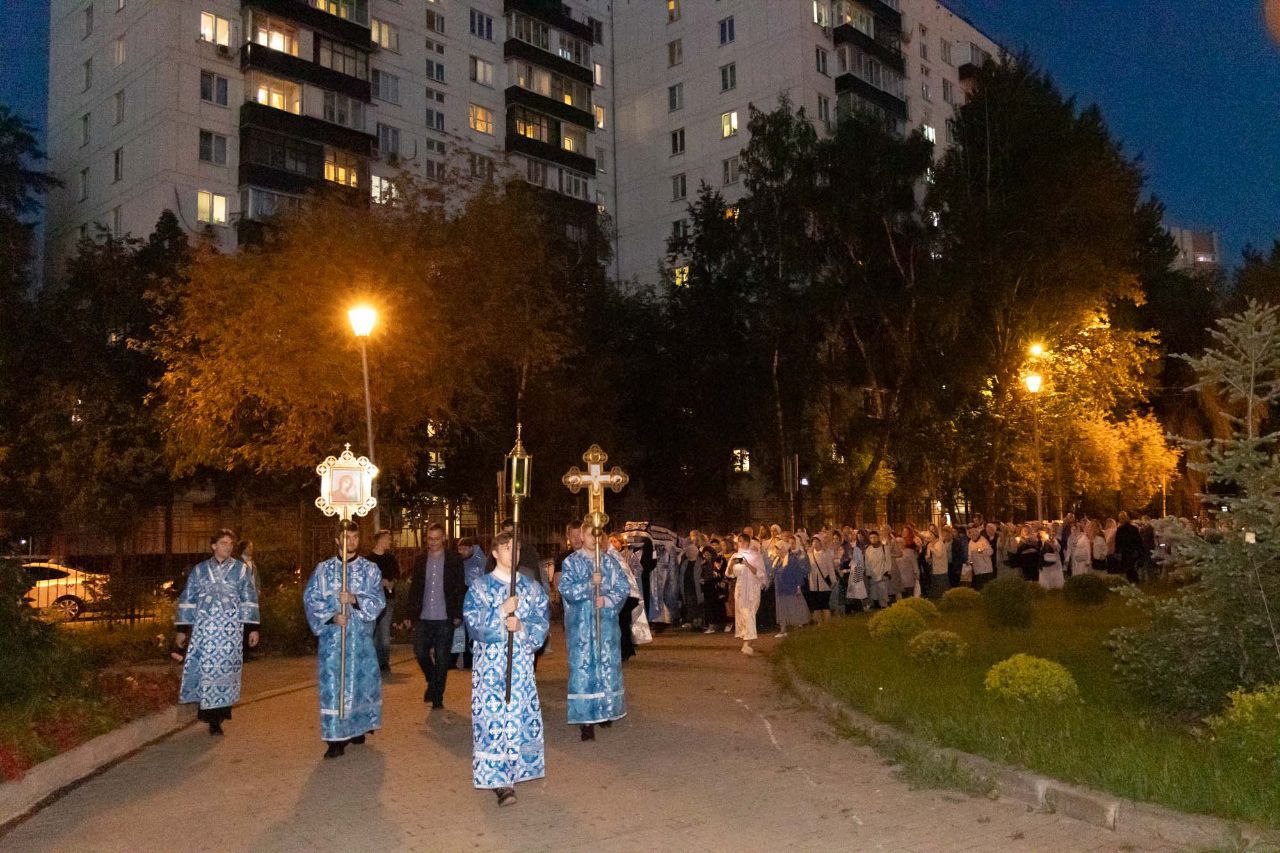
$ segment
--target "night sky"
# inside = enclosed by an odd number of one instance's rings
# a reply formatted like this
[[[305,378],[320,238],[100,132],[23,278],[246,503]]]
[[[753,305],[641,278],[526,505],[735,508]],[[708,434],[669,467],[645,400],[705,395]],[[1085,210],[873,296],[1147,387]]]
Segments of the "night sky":
[[[1130,152],[1143,156],[1151,190],[1167,204],[1169,222],[1221,230],[1226,262],[1234,264],[1246,242],[1267,247],[1280,233],[1280,121],[1280,53],[1267,34],[1259,0],[948,0],[949,4],[1009,49],[1029,48],[1065,92],[1100,105],[1112,129]],[[0,99],[40,125],[44,125],[48,0],[3,0],[0,10],[4,60],[0,63]]]

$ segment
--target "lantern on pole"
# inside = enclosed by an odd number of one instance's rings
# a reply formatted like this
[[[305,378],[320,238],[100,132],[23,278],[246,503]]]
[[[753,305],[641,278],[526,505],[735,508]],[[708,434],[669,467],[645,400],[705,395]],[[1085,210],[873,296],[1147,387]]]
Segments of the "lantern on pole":
[[[529,497],[532,457],[525,449],[522,442],[522,424],[517,423],[517,432],[515,445],[505,458],[505,477],[507,485],[507,494],[513,505],[513,514],[512,563],[510,580],[509,597],[516,597],[520,546],[520,518],[521,502]],[[514,632],[508,631],[506,671],[505,702],[510,703],[513,671]]]

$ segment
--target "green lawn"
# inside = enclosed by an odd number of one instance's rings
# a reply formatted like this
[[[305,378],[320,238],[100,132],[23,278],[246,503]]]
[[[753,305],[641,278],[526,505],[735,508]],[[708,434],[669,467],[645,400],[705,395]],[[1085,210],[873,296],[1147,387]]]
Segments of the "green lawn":
[[[793,633],[781,649],[800,675],[874,717],[932,742],[1137,800],[1156,803],[1187,812],[1210,814],[1280,827],[1280,781],[1274,770],[1236,760],[1184,723],[1163,719],[1114,683],[1110,653],[1103,645],[1111,628],[1132,622],[1137,616],[1114,594],[1102,607],[1074,607],[1055,594],[1035,601],[1035,624],[1027,631],[988,629],[982,612],[945,613],[929,627],[957,631],[970,645],[964,661],[934,668],[910,661],[901,648],[871,640],[863,614]],[[981,687],[986,668],[1019,651],[1062,662],[1078,680],[1084,703],[1078,706],[1054,709],[1032,709],[988,699]]]

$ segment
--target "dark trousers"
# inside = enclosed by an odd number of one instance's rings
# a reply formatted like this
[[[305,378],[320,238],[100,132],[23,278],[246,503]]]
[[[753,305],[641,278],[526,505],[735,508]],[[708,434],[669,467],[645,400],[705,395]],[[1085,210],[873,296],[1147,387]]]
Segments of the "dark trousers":
[[[454,626],[451,620],[417,620],[413,640],[414,652],[427,684],[427,700],[434,702],[443,702],[448,671],[451,665],[451,651]]]
[[[727,620],[725,602],[718,597],[718,589],[715,583],[703,584],[704,627],[715,627],[725,625]]]

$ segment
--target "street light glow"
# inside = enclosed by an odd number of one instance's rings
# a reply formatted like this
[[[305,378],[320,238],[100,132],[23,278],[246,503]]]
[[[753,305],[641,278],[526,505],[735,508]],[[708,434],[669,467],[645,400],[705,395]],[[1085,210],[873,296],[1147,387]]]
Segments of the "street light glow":
[[[1038,358],[1044,355],[1045,349],[1042,343],[1037,342],[1031,344],[1029,348],[1029,353],[1032,358]]]
[[[1030,373],[1025,376],[1024,382],[1029,392],[1036,395],[1041,390],[1043,382],[1043,377],[1037,373]]]
[[[367,305],[362,305],[351,308],[348,313],[349,318],[353,332],[358,337],[369,337],[377,319],[377,310]]]

